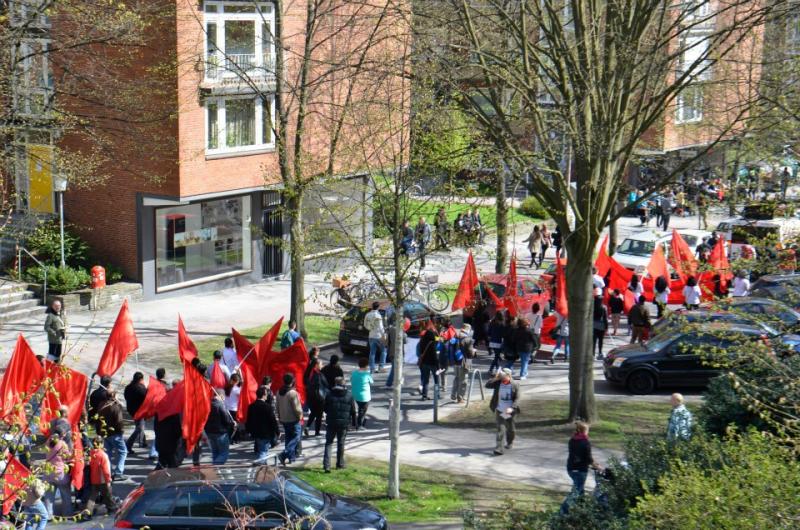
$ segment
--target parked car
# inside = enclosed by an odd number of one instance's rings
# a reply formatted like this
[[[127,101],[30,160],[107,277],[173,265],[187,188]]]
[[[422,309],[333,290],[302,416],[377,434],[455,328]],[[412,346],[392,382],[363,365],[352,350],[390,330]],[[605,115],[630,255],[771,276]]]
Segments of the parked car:
[[[743,218],[725,219],[718,224],[716,231],[723,234],[729,245],[729,252],[731,261],[741,257],[744,247],[749,247],[753,253],[753,246],[760,242],[770,241],[776,245],[783,245],[800,235],[800,220],[795,217],[782,217],[765,219]]]
[[[604,378],[612,384],[624,386],[629,392],[636,394],[650,394],[658,388],[666,388],[696,386],[704,387],[710,379],[718,375],[721,371],[706,360],[705,355],[712,348],[735,356],[743,340],[761,340],[771,345],[772,339],[766,336],[761,327],[729,322],[708,322],[673,332],[656,335],[645,344],[632,344],[613,349],[603,362]],[[775,340],[795,349],[800,342],[800,337],[780,335]],[[792,347],[791,341],[797,341]]]
[[[800,310],[800,274],[775,274],[762,276],[752,284],[750,291],[751,297],[766,298],[781,301],[795,309]]]
[[[540,300],[543,289],[538,278],[528,275],[517,275],[517,306],[520,314],[529,314],[534,303]],[[496,309],[489,296],[485,291],[487,285],[497,297],[501,299],[506,295],[508,274],[488,274],[479,277],[479,284],[475,291],[476,298],[486,302],[490,318],[494,316]],[[474,305],[464,309],[463,313],[466,318],[470,318],[474,312]]]
[[[665,256],[669,256],[672,235],[671,231],[667,232],[652,230],[647,230],[630,235],[616,248],[613,258],[625,267],[639,274],[644,273],[657,244],[661,244],[665,251]],[[689,247],[693,251],[704,238],[710,237],[712,233],[708,231],[692,229],[677,229],[679,233]]]
[[[736,313],[745,316],[749,316],[762,322],[766,322],[771,326],[781,331],[786,332],[797,329],[800,325],[800,313],[781,301],[767,298],[751,297],[735,297],[711,303],[703,303],[700,309],[712,307]]]
[[[772,337],[781,335],[781,331],[775,328],[771,323],[761,320],[756,316],[752,316],[738,312],[731,312],[716,308],[708,307],[689,311],[679,309],[663,317],[653,324],[651,331],[651,336],[655,336],[676,331],[685,326],[711,322],[723,322],[743,324],[760,328],[765,336]]]
[[[128,495],[116,516],[114,528],[128,528],[156,530],[222,530],[240,526],[233,521],[235,514],[245,528],[274,528],[309,515],[320,520],[301,526],[309,530],[353,530],[369,528],[379,530],[388,529],[387,521],[377,509],[360,501],[321,492],[288,472],[268,466],[241,465],[220,467],[213,466],[167,469],[152,472],[143,483]]]
[[[343,354],[351,354],[357,351],[369,353],[368,338],[368,331],[363,325],[365,315],[371,310],[372,303],[376,301],[380,304],[380,312],[385,318],[388,311],[391,316],[390,302],[388,299],[372,299],[363,302],[350,308],[343,316],[340,322],[339,339],[339,347]],[[412,300],[405,301],[403,315],[410,320],[410,327],[407,332],[408,336],[417,337],[428,322],[441,323],[446,316],[435,311],[424,303]]]

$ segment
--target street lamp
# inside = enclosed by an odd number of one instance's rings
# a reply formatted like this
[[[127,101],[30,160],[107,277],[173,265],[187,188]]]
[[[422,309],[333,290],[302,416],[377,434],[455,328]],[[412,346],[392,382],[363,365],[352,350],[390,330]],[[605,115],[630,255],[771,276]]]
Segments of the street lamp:
[[[63,195],[67,188],[67,179],[60,175],[55,175],[53,181],[54,191],[58,194],[59,200],[60,233],[60,267],[65,269],[64,228],[64,216]]]

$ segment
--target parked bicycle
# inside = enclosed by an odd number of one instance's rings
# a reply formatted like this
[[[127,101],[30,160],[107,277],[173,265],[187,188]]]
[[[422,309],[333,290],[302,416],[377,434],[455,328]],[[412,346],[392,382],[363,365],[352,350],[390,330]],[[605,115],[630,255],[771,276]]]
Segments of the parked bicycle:
[[[363,279],[357,282],[352,282],[345,278],[333,278],[332,283],[333,290],[330,294],[329,299],[331,308],[336,312],[340,314],[344,313],[354,305],[366,299],[379,297],[384,294],[379,285],[373,280],[367,279]]]
[[[409,298],[424,302],[432,309],[438,312],[443,312],[449,307],[450,303],[449,296],[446,291],[438,286],[438,275],[428,275],[423,278],[415,277],[410,277],[404,284],[405,296]]]

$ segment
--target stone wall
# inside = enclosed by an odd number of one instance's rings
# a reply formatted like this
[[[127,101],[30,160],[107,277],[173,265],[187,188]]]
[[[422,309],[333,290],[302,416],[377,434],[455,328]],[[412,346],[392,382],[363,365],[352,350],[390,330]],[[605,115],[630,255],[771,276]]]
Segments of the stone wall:
[[[138,301],[143,299],[142,285],[138,283],[119,282],[98,290],[95,305],[92,304],[92,289],[83,289],[65,294],[47,294],[47,301],[48,306],[55,299],[61,300],[67,311],[86,311],[106,308],[120,305],[125,298],[131,301]],[[41,286],[36,286],[29,287],[41,297]]]

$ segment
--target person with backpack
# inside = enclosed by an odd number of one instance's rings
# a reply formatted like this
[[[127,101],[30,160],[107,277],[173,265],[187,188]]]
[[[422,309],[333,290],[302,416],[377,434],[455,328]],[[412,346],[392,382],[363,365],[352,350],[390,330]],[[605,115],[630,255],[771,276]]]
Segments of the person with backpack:
[[[309,362],[304,375],[304,383],[306,390],[306,404],[309,409],[309,413],[308,418],[305,424],[304,435],[309,437],[309,429],[313,424],[315,432],[314,436],[319,436],[322,425],[322,420],[324,403],[328,390],[327,382],[320,369],[321,365],[321,360],[317,357]]]
[[[301,338],[300,334],[297,330],[297,322],[293,320],[288,323],[288,328],[283,334],[281,338],[280,344],[280,348],[284,349],[288,348],[294,344],[297,340]]]
[[[597,287],[594,292],[593,325],[593,352],[596,346],[597,352],[596,359],[603,360],[603,341],[608,329],[608,312],[603,300],[603,290]]]
[[[489,374],[492,375],[501,367],[501,358],[503,351],[503,338],[505,334],[505,321],[502,312],[498,311],[490,323],[488,330],[488,351],[494,357],[489,368]]]
[[[280,431],[273,404],[269,387],[262,385],[256,390],[256,400],[249,405],[246,423],[246,430],[253,438],[256,457],[255,464],[265,464],[267,460],[269,449],[277,445]]]
[[[476,352],[472,330],[470,324],[464,324],[462,328],[458,332],[456,337],[457,345],[455,349],[453,361],[454,373],[451,392],[451,400],[461,404],[465,401],[467,390],[467,377],[472,368],[472,361],[476,356]]]
[[[330,473],[330,453],[333,442],[337,441],[336,469],[345,469],[345,445],[348,426],[355,418],[355,404],[351,392],[345,388],[343,377],[337,377],[331,390],[326,397],[324,408],[326,416],[326,437],[323,458],[323,468],[326,473]]]
[[[358,411],[357,414],[356,431],[366,426],[366,415],[371,397],[371,385],[375,383],[368,369],[368,358],[361,357],[358,361],[358,369],[352,372],[350,377],[353,397],[356,403]]]

